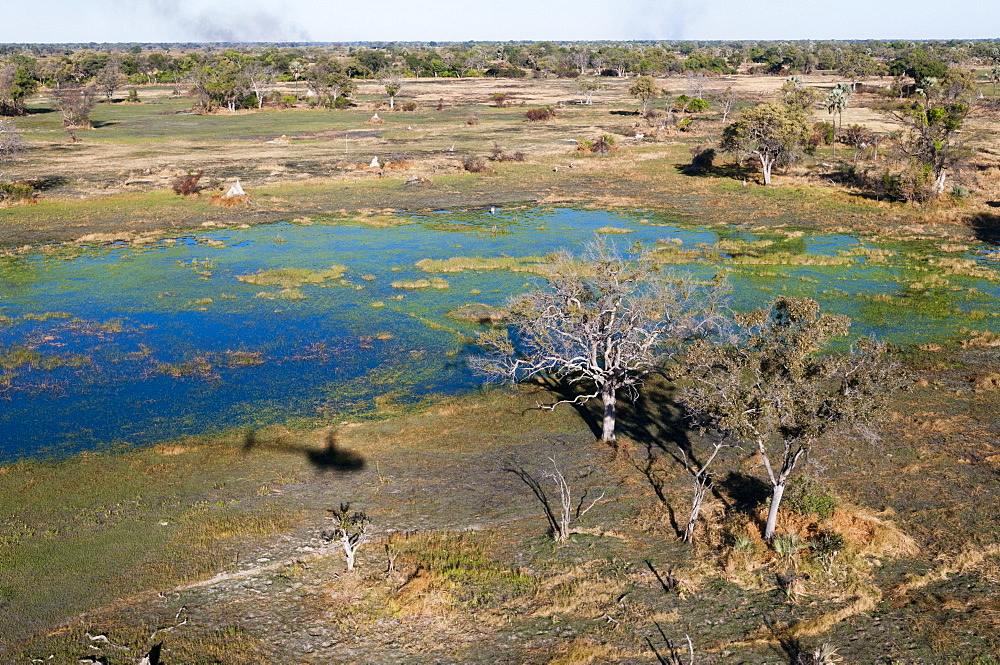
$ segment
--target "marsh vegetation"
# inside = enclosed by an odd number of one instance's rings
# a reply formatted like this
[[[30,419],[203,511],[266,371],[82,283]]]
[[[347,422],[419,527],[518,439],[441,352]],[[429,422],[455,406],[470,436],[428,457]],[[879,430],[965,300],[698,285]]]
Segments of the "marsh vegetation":
[[[627,48],[508,44],[493,58],[451,46],[412,51],[263,49],[208,55],[183,86],[185,54],[132,54],[111,71],[89,52],[41,55],[32,74],[22,56],[2,56],[0,108],[17,116],[0,125],[0,651],[12,661],[132,663],[155,649],[162,662],[511,662],[526,663],[667,662],[688,647],[698,662],[995,662],[1000,529],[995,517],[1000,330],[995,95],[979,45],[874,46],[869,54],[816,42],[813,49],[652,46],[634,60]],[[905,368],[907,392],[884,396],[884,418],[859,431],[806,427],[787,474],[764,472],[779,437],[760,447],[710,399],[691,409],[695,373],[668,372],[655,361],[614,401],[614,446],[607,445],[606,404],[585,403],[577,375],[540,370],[510,390],[484,390],[468,365],[485,336],[523,344],[531,294],[551,294],[561,270],[598,236],[608,247],[642,256],[649,275],[732,287],[726,306],[739,317],[769,306],[813,304],[833,325],[819,354],[760,384],[790,380],[785,402],[851,390],[841,360],[875,347]],[[753,164],[746,131],[729,130],[764,102],[791,127],[766,176]],[[64,127],[49,61],[78,68],[109,96]],[[730,387],[745,398],[750,363],[733,348]],[[706,351],[702,379],[721,380],[728,365]],[[238,180],[247,191],[237,206],[217,206]],[[219,97],[222,72],[246,88]],[[269,71],[213,66],[268,60]],[[961,71],[931,71],[944,58]]]

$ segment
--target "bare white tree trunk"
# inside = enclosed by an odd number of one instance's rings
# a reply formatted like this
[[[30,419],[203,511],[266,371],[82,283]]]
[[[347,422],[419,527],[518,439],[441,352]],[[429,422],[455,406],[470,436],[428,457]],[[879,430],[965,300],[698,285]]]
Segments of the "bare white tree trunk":
[[[774,162],[774,159],[766,156],[762,154],[759,156],[762,168],[764,185],[771,185],[771,173]]]
[[[712,486],[712,481],[710,476],[700,475],[693,478],[693,490],[692,508],[685,529],[683,537],[683,542],[692,542],[693,536],[704,498],[708,491]]]
[[[614,387],[607,384],[601,388],[601,396],[603,404],[602,441],[610,443],[616,440],[615,428],[616,430],[616,392]]]
[[[776,522],[778,511],[785,487],[784,481],[773,486],[773,491],[767,520],[765,528],[764,538],[766,542],[771,542],[775,535]]]

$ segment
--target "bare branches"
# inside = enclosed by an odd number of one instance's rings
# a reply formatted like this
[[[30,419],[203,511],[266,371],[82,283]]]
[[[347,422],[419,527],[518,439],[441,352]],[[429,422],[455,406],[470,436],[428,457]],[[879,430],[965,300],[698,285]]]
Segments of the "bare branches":
[[[487,353],[472,360],[473,367],[493,381],[517,382],[536,377],[550,378],[570,384],[593,386],[587,393],[558,403],[582,403],[600,396],[605,406],[602,440],[612,442],[615,437],[615,404],[619,390],[634,391],[692,340],[711,334],[720,324],[721,302],[727,290],[725,286],[699,283],[688,277],[665,274],[644,258],[625,258],[615,248],[599,241],[590,245],[581,262],[564,252],[555,256],[547,278],[549,288],[531,291],[509,302],[511,331],[494,330],[481,334],[478,341]]]
[[[583,505],[591,489],[586,490],[574,509],[572,497],[572,488],[553,457],[549,457],[552,467],[552,471],[543,472],[540,478],[552,481],[559,495],[559,504],[557,512],[540,482],[520,465],[512,465],[504,470],[516,475],[529,486],[542,505],[553,537],[558,543],[565,543],[572,532],[571,525],[573,521],[578,521],[607,495],[603,491],[583,509]]]
[[[328,509],[330,518],[334,520],[335,525],[332,532],[324,532],[323,537],[329,541],[336,541],[343,547],[348,572],[354,569],[356,551],[367,541],[369,536],[368,530],[372,520],[363,512],[352,509],[350,503],[341,503],[338,509]]]

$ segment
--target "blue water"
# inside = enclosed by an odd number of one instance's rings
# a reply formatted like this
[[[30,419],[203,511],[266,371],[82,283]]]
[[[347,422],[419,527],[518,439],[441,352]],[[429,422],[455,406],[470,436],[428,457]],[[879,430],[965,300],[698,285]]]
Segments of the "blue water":
[[[654,214],[535,209],[504,211],[445,212],[411,217],[406,225],[378,229],[345,220],[303,225],[289,223],[205,231],[146,246],[100,246],[0,259],[0,316],[0,354],[23,348],[40,355],[34,362],[0,371],[9,385],[0,384],[0,462],[27,456],[61,455],[115,445],[140,445],[186,435],[276,423],[316,424],[376,414],[376,398],[403,405],[434,395],[471,391],[481,384],[466,366],[477,326],[447,319],[447,311],[473,301],[496,306],[539,280],[530,274],[492,271],[427,275],[413,265],[423,258],[529,256],[567,249],[578,253],[603,225],[634,229],[634,233],[610,237],[621,246],[679,237],[685,249],[716,242],[720,237],[754,239],[746,230],[681,226]],[[912,266],[901,259],[878,265],[859,260],[851,267],[791,266],[730,267],[737,307],[760,306],[782,293],[814,296],[831,311],[849,314],[857,321],[852,332],[915,343],[943,339],[966,327],[995,329],[995,318],[964,320],[962,312],[995,311],[999,294],[995,281],[949,277],[956,305],[947,315],[927,307],[887,313],[858,294],[898,296],[913,276]],[[266,299],[258,293],[277,295],[281,287],[247,284],[235,278],[262,270],[295,267],[321,271],[335,264],[348,266],[343,280],[299,287],[304,300]],[[800,241],[806,254],[835,255],[858,245],[859,239],[843,234],[807,237]],[[391,281],[446,278],[449,289],[396,290]],[[716,264],[690,264],[675,267],[708,278],[720,269]],[[240,366],[232,352],[259,354],[259,364]],[[64,318],[31,319],[30,314],[55,313]],[[78,366],[50,366],[76,357]],[[918,297],[952,297],[943,292]]]

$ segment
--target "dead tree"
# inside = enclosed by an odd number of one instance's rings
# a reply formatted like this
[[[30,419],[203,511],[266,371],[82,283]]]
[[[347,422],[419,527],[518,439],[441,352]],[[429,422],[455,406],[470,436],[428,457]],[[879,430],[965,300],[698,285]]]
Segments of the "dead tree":
[[[626,391],[634,400],[647,376],[658,369],[690,341],[708,335],[719,322],[725,285],[699,283],[689,277],[662,273],[647,257],[627,258],[601,240],[590,244],[582,262],[564,252],[557,255],[546,276],[549,288],[531,291],[509,301],[510,328],[481,333],[478,340],[487,353],[472,360],[473,367],[492,381],[518,382],[537,377],[551,378],[570,385],[583,384],[587,392],[540,407],[551,409],[561,404],[581,404],[599,397],[603,402],[602,441],[613,444],[616,437],[616,403],[619,392]]]
[[[573,505],[571,487],[553,457],[549,457],[553,470],[542,473],[541,478],[550,480],[554,483],[559,494],[559,506],[557,512],[540,482],[520,465],[512,465],[505,470],[513,473],[526,483],[542,505],[554,539],[560,543],[565,543],[572,532],[571,523],[579,520],[600,501],[604,498],[606,493],[602,492],[598,497],[592,500],[586,508],[583,507],[590,490],[586,490],[577,505]]]
[[[323,533],[324,538],[329,541],[336,541],[342,546],[345,555],[347,570],[351,572],[354,568],[356,552],[368,539],[371,520],[363,511],[358,511],[351,508],[350,503],[341,503],[338,509],[327,509],[334,522],[334,529]]]
[[[725,437],[714,440],[711,451],[703,463],[699,463],[692,458],[684,448],[678,445],[677,459],[682,463],[691,476],[692,482],[692,505],[682,539],[685,543],[692,541],[697,522],[704,499],[713,486],[713,477],[709,470],[709,468],[723,450],[729,446]]]

